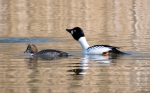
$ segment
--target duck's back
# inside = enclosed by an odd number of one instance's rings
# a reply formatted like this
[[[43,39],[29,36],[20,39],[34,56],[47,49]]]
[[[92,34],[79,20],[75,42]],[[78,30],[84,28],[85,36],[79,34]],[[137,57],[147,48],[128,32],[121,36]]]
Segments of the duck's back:
[[[40,57],[46,59],[53,59],[61,57],[67,57],[68,55],[68,53],[57,50],[49,49],[44,49],[46,50],[42,50],[38,52],[38,53],[33,56],[38,57]]]
[[[89,47],[86,52],[86,54],[102,54],[106,52],[109,52],[119,54],[125,54],[117,49],[119,49],[119,47],[117,47],[106,45],[95,45],[90,47]]]

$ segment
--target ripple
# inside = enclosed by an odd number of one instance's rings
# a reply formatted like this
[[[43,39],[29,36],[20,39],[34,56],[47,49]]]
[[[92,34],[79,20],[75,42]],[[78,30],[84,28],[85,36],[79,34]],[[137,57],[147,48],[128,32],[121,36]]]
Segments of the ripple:
[[[26,43],[26,42],[30,43],[34,42],[38,43],[42,43],[45,42],[43,43],[48,42],[62,42],[60,40],[56,40],[47,38],[0,38],[0,43]]]

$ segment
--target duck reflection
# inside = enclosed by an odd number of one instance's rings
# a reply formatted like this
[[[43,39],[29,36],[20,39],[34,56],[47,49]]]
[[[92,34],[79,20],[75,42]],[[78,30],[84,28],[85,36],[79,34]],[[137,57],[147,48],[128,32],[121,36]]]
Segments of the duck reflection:
[[[81,59],[80,63],[76,63],[80,65],[78,66],[72,66],[72,69],[67,71],[70,72],[74,72],[73,76],[74,75],[82,75],[86,74],[86,71],[84,71],[90,67],[88,63],[90,61],[98,62],[101,64],[98,64],[104,66],[108,65],[106,66],[110,65],[111,61],[112,63],[112,58],[111,60],[110,56],[95,55],[83,55],[83,57]]]
[[[27,64],[28,69],[37,69],[38,65],[37,62],[37,58],[26,58],[25,60]]]

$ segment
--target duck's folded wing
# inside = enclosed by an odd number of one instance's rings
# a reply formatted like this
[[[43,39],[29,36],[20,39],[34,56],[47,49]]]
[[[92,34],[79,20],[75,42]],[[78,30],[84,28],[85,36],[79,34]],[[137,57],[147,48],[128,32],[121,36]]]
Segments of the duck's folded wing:
[[[110,52],[120,54],[125,54],[119,50],[117,50],[121,47],[117,47],[106,45],[95,45],[93,46],[92,46],[87,49],[87,53],[93,53],[97,54],[98,53],[102,54],[106,52]]]

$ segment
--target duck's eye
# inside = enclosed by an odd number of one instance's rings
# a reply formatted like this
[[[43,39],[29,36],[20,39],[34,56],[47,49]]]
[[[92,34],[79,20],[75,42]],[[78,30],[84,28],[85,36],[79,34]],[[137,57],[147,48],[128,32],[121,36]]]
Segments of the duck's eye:
[[[76,32],[76,30],[73,31]]]

